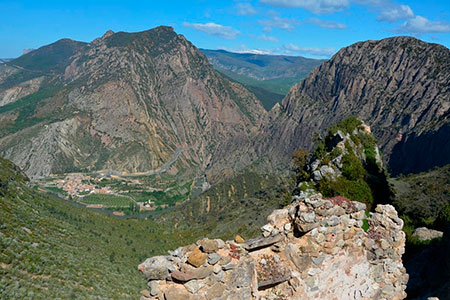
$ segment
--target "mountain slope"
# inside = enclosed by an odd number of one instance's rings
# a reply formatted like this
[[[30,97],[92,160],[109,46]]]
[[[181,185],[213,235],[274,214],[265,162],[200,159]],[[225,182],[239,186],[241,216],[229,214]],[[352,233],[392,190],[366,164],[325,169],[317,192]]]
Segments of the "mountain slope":
[[[3,299],[137,299],[139,290],[145,287],[141,282],[135,265],[150,254],[154,255],[163,254],[166,250],[179,246],[184,242],[192,242],[195,238],[193,230],[182,232],[178,232],[149,220],[125,220],[100,214],[72,204],[65,200],[49,196],[27,186],[27,179],[11,162],[0,158],[0,294]]]
[[[62,39],[52,44],[47,45],[19,57],[9,62],[8,65],[17,66],[25,70],[44,73],[55,72],[55,73],[64,71],[67,66],[70,62],[70,58],[78,52],[83,50],[88,44],[68,39]]]
[[[293,87],[280,106],[271,111],[268,124],[261,129],[268,134],[257,143],[262,144],[273,161],[280,164],[280,158],[285,159],[300,146],[312,148],[315,133],[323,133],[327,127],[349,116],[357,116],[371,126],[374,135],[378,140],[391,174],[415,172],[450,163],[450,124],[449,120],[450,110],[450,50],[440,45],[426,43],[410,37],[395,37],[377,41],[369,41],[357,43],[341,50],[330,60],[324,63],[299,84]]]
[[[51,70],[50,74],[46,73],[37,91],[0,107],[0,153],[18,164],[31,176],[39,176],[70,171],[107,169],[116,171],[139,172],[158,170],[164,163],[176,158],[171,170],[174,174],[184,169],[187,176],[196,176],[205,167],[218,148],[236,139],[247,139],[251,132],[257,129],[266,113],[256,98],[239,84],[230,81],[214,70],[203,54],[182,36],[175,33],[172,28],[162,26],[151,30],[136,33],[110,32],[88,44],[71,43],[64,40],[29,53],[11,63],[8,67],[14,67],[20,63],[29,70],[35,70],[29,61],[33,61],[43,49],[56,49],[60,43],[64,43],[63,53],[55,59],[54,64],[45,64],[44,70]],[[0,84],[9,80],[11,76],[7,76]]]
[[[450,213],[450,164],[440,168],[436,168],[430,171],[399,178],[392,179],[392,183],[396,193],[394,204],[401,214],[408,216],[411,222],[415,227],[426,226],[437,226],[442,224],[432,224],[443,221],[446,209]],[[450,214],[447,212],[447,222],[450,222]]]

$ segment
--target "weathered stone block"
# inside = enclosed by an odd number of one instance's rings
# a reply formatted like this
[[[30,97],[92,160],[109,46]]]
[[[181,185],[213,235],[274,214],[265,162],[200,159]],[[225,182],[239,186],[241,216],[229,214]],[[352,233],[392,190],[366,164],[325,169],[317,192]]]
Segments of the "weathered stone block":
[[[173,264],[164,256],[158,256],[149,258],[137,267],[142,273],[147,280],[162,280],[167,278],[169,274],[169,269],[174,268]]]
[[[201,266],[206,262],[208,254],[202,252],[199,248],[195,248],[189,255],[187,261],[192,265],[196,267],[200,267]]]

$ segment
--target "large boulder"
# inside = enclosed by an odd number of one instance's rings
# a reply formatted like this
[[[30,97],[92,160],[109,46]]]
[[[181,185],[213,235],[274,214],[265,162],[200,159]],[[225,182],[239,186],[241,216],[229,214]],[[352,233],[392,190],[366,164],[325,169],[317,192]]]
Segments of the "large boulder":
[[[154,256],[156,257],[149,258],[142,263],[138,267],[139,271],[141,271],[144,277],[148,280],[162,280],[166,279],[169,275],[169,270],[175,270],[175,268],[171,261],[170,262],[166,256]]]
[[[421,241],[429,241],[438,238],[442,238],[443,236],[443,232],[431,229],[429,229],[425,227],[420,227],[416,229],[415,229],[413,233],[413,236],[418,238]]]

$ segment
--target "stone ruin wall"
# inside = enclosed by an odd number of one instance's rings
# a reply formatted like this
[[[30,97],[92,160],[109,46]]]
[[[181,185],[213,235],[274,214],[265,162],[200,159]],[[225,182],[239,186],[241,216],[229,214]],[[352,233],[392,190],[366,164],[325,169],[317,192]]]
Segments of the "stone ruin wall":
[[[244,300],[252,299],[269,300],[296,299],[300,300],[313,299],[341,300],[352,299],[376,299],[397,300],[406,298],[405,290],[408,277],[402,263],[406,236],[402,230],[403,222],[397,215],[396,209],[389,205],[378,205],[373,213],[365,213],[365,204],[350,201],[342,197],[323,199],[320,194],[307,195],[303,192],[293,203],[283,209],[276,210],[267,218],[269,223],[262,227],[262,236],[245,241],[238,236],[234,241],[203,239],[194,244],[169,251],[169,255],[152,257],[138,266],[148,283],[149,289],[141,292],[141,300],[157,299],[162,300],[184,299],[189,300],[235,299]]]

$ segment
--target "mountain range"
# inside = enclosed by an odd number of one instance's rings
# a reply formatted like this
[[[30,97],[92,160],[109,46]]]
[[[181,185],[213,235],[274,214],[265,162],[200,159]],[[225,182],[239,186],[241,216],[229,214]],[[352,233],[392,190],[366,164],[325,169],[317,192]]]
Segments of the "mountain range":
[[[110,32],[90,43],[85,43],[64,39],[26,54],[1,66],[0,74],[0,128],[0,152],[18,164],[32,177],[64,172],[103,169],[132,173],[154,171],[176,156],[173,171],[183,170],[194,174],[206,166],[218,147],[234,139],[245,139],[259,127],[266,113],[257,98],[240,85],[230,81],[212,68],[203,54],[182,36],[176,34],[170,27],[159,27],[154,29],[138,33]]]
[[[397,242],[407,237],[405,266],[412,279],[406,292],[415,297],[448,296],[448,227],[450,212],[448,197],[450,153],[450,50],[441,45],[428,43],[409,37],[397,37],[357,43],[342,49],[329,60],[319,62],[280,56],[267,56],[200,50],[170,27],[162,26],[141,33],[109,32],[89,43],[63,39],[0,64],[0,154],[14,162],[0,158],[0,180],[1,218],[0,293],[8,298],[136,298],[137,291],[147,286],[137,278],[136,266],[147,256],[159,255],[202,236],[234,238],[237,244],[260,233],[266,214],[275,209],[271,219],[274,225],[283,218],[292,221],[291,212],[302,222],[277,227],[293,237],[314,235],[317,243],[329,249],[327,239],[341,243],[344,255],[338,257],[355,261],[343,238],[325,235],[321,231],[352,222],[367,239],[356,236],[355,244],[370,242],[376,256],[395,249],[379,235],[370,205],[385,201],[394,206],[386,205],[384,214],[390,217],[378,225],[395,224],[400,238],[384,237]],[[58,199],[34,179],[65,181],[66,176],[47,176],[72,172],[100,173],[94,184],[104,188],[104,178],[115,176],[114,185],[126,188],[127,195],[139,185],[146,189],[142,196],[148,205],[150,194],[164,195],[170,180],[183,178],[183,190],[189,197],[152,211],[140,212],[136,220],[109,208],[113,217],[80,207],[79,201],[90,191],[82,190],[73,201]],[[304,261],[293,255],[312,291],[317,292],[312,275],[326,274],[330,269],[311,268],[321,254],[304,239],[298,253],[312,251],[312,258]],[[299,79],[280,102],[275,93],[250,84],[245,77],[265,84],[271,80],[288,83],[290,77]],[[415,244],[413,230],[421,225],[447,231],[442,241]],[[223,270],[237,267],[229,261],[245,260],[230,243],[230,255],[223,256],[223,268],[205,267],[214,278]],[[169,256],[182,258],[184,249],[197,249],[206,264],[214,264],[204,245],[176,249]],[[402,261],[403,248],[395,259],[373,265],[376,273],[392,274],[389,268]],[[138,181],[129,186],[125,176],[148,178],[154,176],[155,181]],[[274,252],[289,250],[289,244],[267,243]],[[262,236],[271,240],[281,232],[273,227]],[[392,175],[426,172],[392,179],[385,170],[381,157]],[[295,75],[302,64],[309,69],[303,80]],[[350,211],[359,205],[358,215],[343,216],[344,207]],[[278,209],[296,201],[294,210]],[[366,207],[346,199],[367,201]],[[142,299],[151,299],[150,291],[143,291]],[[333,216],[328,215],[326,200],[331,204]],[[317,216],[328,218],[327,223],[319,223]],[[393,291],[386,284],[379,293]],[[366,197],[374,194],[383,195],[371,200]],[[88,173],[79,181],[88,180]]]
[[[320,134],[331,125],[354,114],[372,127],[390,171],[394,174],[417,172],[450,163],[449,120],[449,100],[450,50],[440,45],[427,43],[410,37],[397,37],[376,41],[361,42],[342,49],[328,61],[324,62],[302,81],[293,87],[280,104],[276,105],[267,113],[254,94],[240,84],[215,71],[203,53],[171,28],[162,26],[151,30],[136,33],[110,32],[88,44],[65,39],[38,49],[0,66],[0,154],[12,160],[33,177],[65,172],[104,170],[141,174],[156,172],[170,161],[169,173],[193,177],[206,173],[213,183],[249,167],[269,172],[286,168],[290,162],[289,155],[299,147],[312,148],[315,135]],[[297,58],[309,67],[296,67],[291,71],[274,72],[272,66],[292,58],[279,56],[272,61],[265,56],[203,50],[215,64],[225,68],[225,61],[245,61],[246,65],[270,66],[264,69],[236,67],[233,72],[260,79],[269,79],[310,69],[319,62]]]

